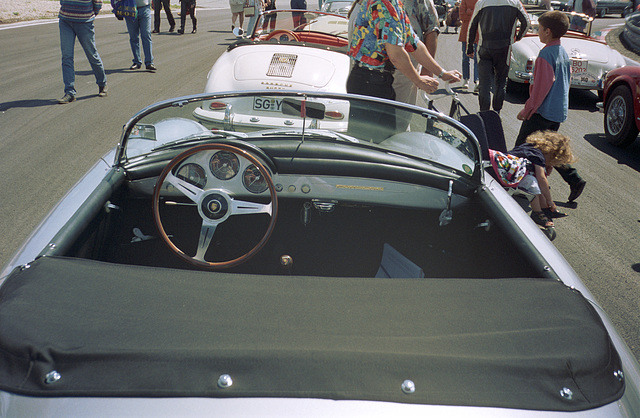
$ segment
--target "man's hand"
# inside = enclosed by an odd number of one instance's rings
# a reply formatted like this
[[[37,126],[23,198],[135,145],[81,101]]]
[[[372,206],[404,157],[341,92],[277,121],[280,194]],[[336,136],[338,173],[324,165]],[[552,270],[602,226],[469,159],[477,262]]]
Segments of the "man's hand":
[[[451,70],[443,73],[441,79],[444,81],[451,82],[455,82],[453,83],[460,81],[462,76],[460,72],[456,70]]]
[[[417,87],[427,93],[431,93],[437,90],[439,85],[439,81],[435,78],[427,76],[420,76],[419,80],[415,83]]]

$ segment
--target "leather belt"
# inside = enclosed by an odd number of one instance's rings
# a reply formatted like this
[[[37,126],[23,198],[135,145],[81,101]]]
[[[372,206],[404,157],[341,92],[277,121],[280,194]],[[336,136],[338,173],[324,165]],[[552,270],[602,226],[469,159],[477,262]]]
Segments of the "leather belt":
[[[395,68],[391,65],[386,63],[384,67],[376,68],[374,68],[366,66],[360,62],[358,61],[357,60],[356,65],[357,67],[371,71],[375,72],[388,73],[392,74],[395,72]]]

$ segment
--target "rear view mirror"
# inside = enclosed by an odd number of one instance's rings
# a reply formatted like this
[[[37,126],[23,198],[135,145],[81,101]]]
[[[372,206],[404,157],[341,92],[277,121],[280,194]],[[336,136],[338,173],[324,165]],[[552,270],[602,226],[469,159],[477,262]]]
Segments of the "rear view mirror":
[[[282,113],[286,115],[304,118],[304,117],[314,119],[322,120],[325,116],[325,105],[317,102],[312,102],[302,99],[284,98],[282,105]]]
[[[138,138],[156,141],[156,130],[154,125],[148,124],[136,124],[130,133],[130,138]]]
[[[243,37],[244,33],[244,30],[240,27],[235,27],[232,32],[237,38],[239,38]]]

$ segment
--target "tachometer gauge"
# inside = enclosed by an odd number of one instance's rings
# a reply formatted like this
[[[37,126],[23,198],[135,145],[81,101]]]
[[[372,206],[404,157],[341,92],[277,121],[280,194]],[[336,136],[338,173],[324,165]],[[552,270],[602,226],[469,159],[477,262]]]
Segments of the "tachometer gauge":
[[[243,177],[243,184],[247,190],[253,193],[262,193],[267,189],[268,185],[266,179],[255,165],[252,164],[244,170]]]
[[[239,172],[239,161],[237,157],[234,153],[226,151],[219,151],[213,155],[210,161],[210,170],[214,176],[221,180],[227,180],[232,178]]]
[[[176,173],[176,177],[202,189],[206,186],[206,176],[204,168],[197,164],[192,163],[188,163],[179,168],[179,169]]]

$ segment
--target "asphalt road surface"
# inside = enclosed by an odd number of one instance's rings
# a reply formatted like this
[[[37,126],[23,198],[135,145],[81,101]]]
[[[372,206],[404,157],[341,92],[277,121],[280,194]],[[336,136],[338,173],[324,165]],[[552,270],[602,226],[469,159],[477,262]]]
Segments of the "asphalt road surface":
[[[0,262],[3,266],[55,204],[91,166],[118,142],[123,124],[137,111],[159,100],[203,91],[208,71],[221,52],[235,40],[230,31],[230,13],[227,7],[198,11],[198,34],[190,34],[192,24],[187,19],[187,34],[181,36],[164,32],[153,37],[154,56],[158,72],[130,71],[131,57],[125,25],[110,15],[96,20],[97,43],[107,71],[109,94],[105,99],[97,97],[98,89],[82,49],[76,48],[77,101],[67,105],[57,105],[57,99],[63,95],[57,22],[41,21],[29,26],[0,25],[0,174]],[[570,213],[569,217],[556,221],[558,236],[554,242],[601,304],[638,358],[640,351],[640,139],[624,151],[608,145],[603,135],[603,115],[596,109],[597,96],[591,92],[571,92],[569,117],[560,130],[573,139],[573,148],[580,161],[575,165],[587,182],[586,190],[573,206],[565,203],[570,190],[557,174],[551,176],[552,193],[560,208]],[[501,114],[508,145],[512,146],[520,124],[515,117],[526,99],[526,93],[509,94]],[[460,68],[461,50],[455,34],[444,34],[440,37],[437,58],[446,68]],[[478,111],[477,96],[458,90],[463,104],[472,112]],[[447,111],[451,100],[441,89],[431,96],[440,110]],[[604,25],[620,23],[620,19],[609,18],[596,21]],[[164,19],[162,30],[169,29]]]

